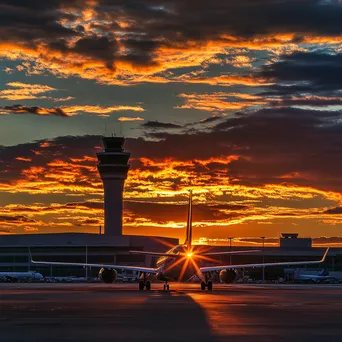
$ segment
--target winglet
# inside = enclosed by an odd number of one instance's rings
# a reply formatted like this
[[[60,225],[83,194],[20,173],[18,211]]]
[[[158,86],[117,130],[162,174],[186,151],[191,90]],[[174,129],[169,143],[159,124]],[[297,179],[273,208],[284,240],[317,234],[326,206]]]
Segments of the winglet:
[[[328,247],[325,252],[321,260],[320,261],[320,262],[324,262],[329,251],[329,247]]]

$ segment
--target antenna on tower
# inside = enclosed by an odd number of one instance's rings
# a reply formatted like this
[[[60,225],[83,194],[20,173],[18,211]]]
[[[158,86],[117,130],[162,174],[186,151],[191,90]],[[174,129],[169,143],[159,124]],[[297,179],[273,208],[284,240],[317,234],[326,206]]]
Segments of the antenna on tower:
[[[120,122],[120,136],[123,137],[123,125],[121,121]]]

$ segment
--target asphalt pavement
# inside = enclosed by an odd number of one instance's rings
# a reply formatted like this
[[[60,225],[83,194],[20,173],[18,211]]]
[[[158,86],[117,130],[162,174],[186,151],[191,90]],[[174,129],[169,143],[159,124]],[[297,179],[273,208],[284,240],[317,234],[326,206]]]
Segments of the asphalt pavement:
[[[137,284],[38,284],[0,284],[0,340],[4,342],[104,341],[163,341],[194,341],[198,342],[225,341],[239,342],[244,341],[273,341],[309,342],[321,341],[338,342],[342,341],[342,285],[224,285],[214,284],[214,290],[210,293],[201,291],[198,284],[172,284],[169,292],[162,291],[162,284],[154,284],[150,292],[137,290]]]

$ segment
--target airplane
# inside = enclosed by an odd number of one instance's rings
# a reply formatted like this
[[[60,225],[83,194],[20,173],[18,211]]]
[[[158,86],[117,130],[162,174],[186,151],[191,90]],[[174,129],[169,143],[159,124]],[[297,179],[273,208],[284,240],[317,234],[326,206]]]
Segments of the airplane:
[[[0,272],[0,279],[4,279],[10,281],[17,281],[21,279],[39,280],[43,280],[44,278],[42,274],[37,272]]]
[[[204,266],[198,265],[210,262],[217,262],[219,261],[211,258],[229,254],[237,254],[257,252],[260,250],[251,250],[223,252],[212,252],[204,253],[195,249],[192,243],[192,191],[190,191],[188,205],[188,213],[186,229],[186,239],[184,244],[177,245],[168,251],[164,253],[144,251],[130,251],[131,254],[147,255],[157,257],[156,267],[152,268],[137,266],[115,265],[80,263],[56,262],[34,261],[29,249],[31,263],[35,264],[48,265],[94,267],[100,268],[99,275],[99,279],[105,283],[112,283],[117,279],[118,275],[117,270],[123,270],[136,271],[141,273],[141,277],[139,281],[139,290],[151,290],[151,281],[158,280],[164,282],[164,290],[169,290],[169,281],[184,281],[189,279],[195,275],[201,280],[201,290],[206,290],[211,291],[213,287],[213,275],[218,272],[220,281],[224,283],[230,283],[235,281],[238,276],[238,272],[244,269],[251,268],[280,266],[318,264],[324,262],[329,250],[329,247],[324,254],[323,258],[317,261],[284,262],[252,264],[232,265]]]
[[[329,276],[329,271],[326,270],[326,268],[324,268],[317,274],[303,274],[299,272],[296,276],[295,274],[295,280],[307,282],[316,282],[333,281],[338,281],[337,277]]]

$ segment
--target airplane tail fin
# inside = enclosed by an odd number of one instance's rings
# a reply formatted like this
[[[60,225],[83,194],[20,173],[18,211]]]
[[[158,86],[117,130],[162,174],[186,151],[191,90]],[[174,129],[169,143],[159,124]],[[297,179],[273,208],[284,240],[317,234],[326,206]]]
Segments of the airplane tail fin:
[[[188,210],[188,214],[186,232],[186,238],[185,243],[187,246],[187,248],[190,252],[192,245],[192,193],[191,189],[189,195]]]
[[[30,259],[30,263],[34,262],[33,261],[31,251],[29,246],[28,249]]]
[[[329,274],[328,270],[324,267],[318,274],[320,276],[328,276]]]

